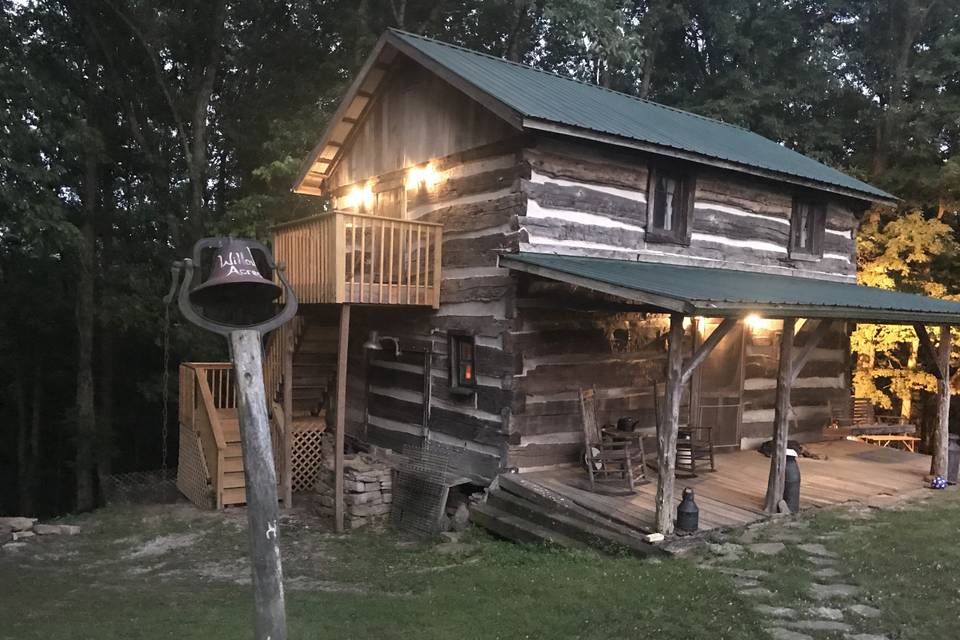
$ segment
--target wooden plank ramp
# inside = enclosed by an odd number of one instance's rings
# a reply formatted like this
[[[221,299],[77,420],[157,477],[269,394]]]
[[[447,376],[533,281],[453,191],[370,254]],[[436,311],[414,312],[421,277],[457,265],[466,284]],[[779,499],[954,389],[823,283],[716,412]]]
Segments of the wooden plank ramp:
[[[550,470],[500,476],[499,485],[474,520],[504,537],[529,542],[543,542],[573,547],[586,546],[602,548],[614,545],[609,534],[615,534],[621,547],[638,540],[654,530],[656,480],[639,486],[634,494],[612,495],[591,491],[586,473],[577,467],[563,467]],[[847,440],[833,440],[803,445],[819,458],[801,458],[801,509],[807,509],[898,494],[920,488],[931,464],[929,456]],[[737,451],[717,455],[717,470],[692,477],[677,477],[676,501],[679,505],[681,489],[688,486],[694,490],[699,509],[701,530],[737,528],[764,519],[763,505],[770,463],[769,459],[756,451]],[[524,531],[505,532],[508,527],[518,527]],[[643,542],[643,554],[651,546]]]
[[[531,481],[517,474],[503,474],[498,479],[497,487],[490,492],[487,502],[471,508],[471,519],[477,524],[504,538],[523,543],[535,543],[574,549],[590,548],[613,553],[625,552],[640,557],[661,553],[660,549],[646,542],[636,529],[582,507],[565,495],[554,491],[543,484]]]

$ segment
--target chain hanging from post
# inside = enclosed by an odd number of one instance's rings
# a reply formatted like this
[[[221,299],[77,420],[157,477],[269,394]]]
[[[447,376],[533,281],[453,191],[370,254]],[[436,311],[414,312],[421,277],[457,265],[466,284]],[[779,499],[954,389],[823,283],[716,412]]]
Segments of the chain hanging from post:
[[[180,269],[174,266],[171,270],[171,285],[168,294],[163,298],[164,306],[164,318],[162,334],[162,346],[163,358],[161,374],[161,393],[162,397],[161,416],[161,471],[163,479],[167,478],[169,403],[169,375],[170,329],[170,306],[176,294],[180,278]]]

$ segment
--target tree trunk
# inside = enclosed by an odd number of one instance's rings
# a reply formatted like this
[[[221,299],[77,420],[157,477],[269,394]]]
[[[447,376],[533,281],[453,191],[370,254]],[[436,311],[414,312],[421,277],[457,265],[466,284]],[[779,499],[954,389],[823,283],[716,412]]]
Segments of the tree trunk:
[[[513,7],[512,26],[508,34],[506,50],[505,54],[507,59],[514,62],[519,62],[522,54],[521,47],[521,41],[524,30],[523,26],[528,14],[529,6],[528,0],[514,0]]]
[[[949,325],[940,325],[940,340],[937,350],[937,366],[941,375],[938,380],[938,400],[937,425],[933,455],[933,475],[947,476],[949,440],[949,424],[951,395],[950,380],[951,333]]]
[[[213,94],[223,50],[223,35],[225,27],[227,8],[226,0],[217,0],[212,13],[212,21],[209,39],[210,52],[200,74],[191,117],[191,134],[192,142],[187,160],[190,185],[189,216],[190,244],[203,237],[205,228],[203,212],[203,204],[206,182],[208,155],[207,141],[208,123],[208,111]]]
[[[30,492],[31,506],[35,508],[37,503],[38,486],[40,488],[40,453],[42,420],[44,401],[45,379],[44,381],[42,359],[37,358],[34,364],[32,403],[32,412],[30,434],[30,446],[28,467],[30,471]]]
[[[652,87],[652,79],[655,68],[656,56],[656,50],[653,46],[647,49],[647,55],[644,61],[642,75],[639,97],[645,99],[649,97]]]
[[[658,479],[655,521],[657,531],[666,535],[673,532],[674,520],[674,495],[676,454],[682,386],[683,348],[683,315],[679,313],[671,313],[670,330],[668,341],[667,379],[662,413],[658,420],[657,430],[658,450]]]
[[[22,364],[18,359],[14,363],[14,389],[18,419],[17,440],[17,478],[18,508],[21,515],[28,516],[34,513],[34,503],[32,471],[29,458],[29,441],[30,421],[26,397],[26,388]]]
[[[113,335],[106,323],[100,323],[100,350],[99,411],[97,417],[97,449],[96,453],[97,475],[102,485],[103,479],[112,473],[114,388],[114,348]]]
[[[76,427],[76,456],[75,463],[76,485],[76,510],[87,511],[95,507],[95,498],[93,478],[94,466],[94,446],[96,438],[96,427],[94,401],[93,347],[94,337],[94,292],[96,241],[95,226],[99,173],[95,151],[90,151],[85,161],[83,193],[83,219],[80,226],[76,279],[77,285],[75,308],[77,327],[77,369],[75,411]]]
[[[915,41],[924,29],[929,11],[937,0],[931,0],[924,5],[916,0],[898,0],[890,3],[891,7],[888,26],[890,49],[894,55],[891,68],[887,70],[888,80],[882,88],[877,92],[881,107],[880,117],[876,119],[875,138],[875,147],[871,165],[872,176],[879,176],[888,169],[891,140],[902,103]]]
[[[785,482],[785,472],[791,390],[793,379],[793,347],[796,322],[796,318],[784,318],[779,353],[773,434],[774,451],[772,455],[765,504],[766,513],[776,513],[778,505],[783,498]]]
[[[912,414],[913,389],[908,388],[900,399],[901,401],[900,415],[905,421],[909,422]],[[916,372],[918,363],[918,340],[912,340],[908,342],[910,350],[907,362],[907,370],[911,372]]]

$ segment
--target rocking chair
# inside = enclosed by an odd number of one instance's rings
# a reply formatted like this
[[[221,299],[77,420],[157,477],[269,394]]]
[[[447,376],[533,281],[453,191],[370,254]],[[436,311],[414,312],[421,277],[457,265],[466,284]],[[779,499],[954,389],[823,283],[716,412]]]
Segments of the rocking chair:
[[[614,439],[603,434],[598,422],[596,412],[596,389],[579,389],[579,396],[585,444],[585,452],[584,459],[588,469],[591,490],[595,490],[598,484],[620,485],[631,491],[646,477],[642,456],[635,460],[633,442],[628,439]]]
[[[706,470],[708,464],[710,471],[716,471],[714,451],[713,428],[689,424],[678,429],[675,467],[677,472],[682,472],[696,478],[698,471]],[[660,430],[661,410],[658,395],[657,384],[653,384],[653,391],[654,405],[658,431]]]

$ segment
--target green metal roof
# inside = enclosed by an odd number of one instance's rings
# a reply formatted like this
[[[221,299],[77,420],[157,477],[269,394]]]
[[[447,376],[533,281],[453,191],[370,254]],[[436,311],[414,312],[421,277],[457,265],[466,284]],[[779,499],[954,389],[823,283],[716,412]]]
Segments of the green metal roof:
[[[683,266],[622,260],[529,253],[500,255],[501,266],[581,286],[661,309],[711,317],[738,316],[753,312],[770,317],[834,318],[876,323],[908,323],[912,322],[960,324],[960,303],[917,295],[834,281],[715,268]]]
[[[890,194],[743,128],[530,67],[420,36],[394,30],[389,33],[401,46],[405,44],[495,100],[505,105],[526,119],[543,121],[645,143],[668,150],[675,150],[786,176],[790,176],[862,194],[868,200],[895,201]]]

